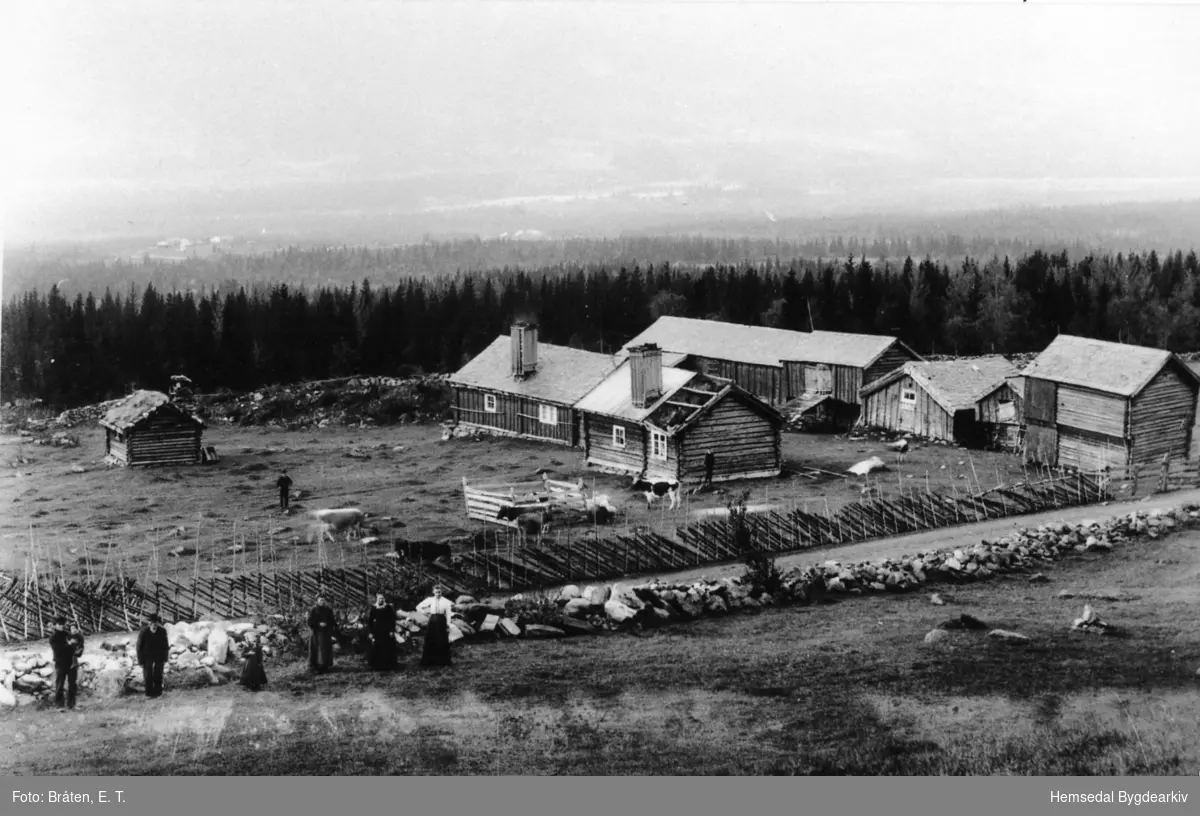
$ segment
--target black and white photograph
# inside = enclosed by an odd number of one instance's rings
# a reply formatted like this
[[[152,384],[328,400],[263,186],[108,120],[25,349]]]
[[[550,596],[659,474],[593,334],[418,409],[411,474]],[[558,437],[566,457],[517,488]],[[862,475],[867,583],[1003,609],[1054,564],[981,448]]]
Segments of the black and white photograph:
[[[74,777],[1019,777],[1039,808],[1099,805],[1194,813],[1200,758],[1200,3],[1007,0],[451,0],[17,1],[6,14],[0,428],[0,773],[14,779],[13,814],[60,812],[53,803],[150,808]],[[177,794],[182,806],[234,813],[238,802]]]

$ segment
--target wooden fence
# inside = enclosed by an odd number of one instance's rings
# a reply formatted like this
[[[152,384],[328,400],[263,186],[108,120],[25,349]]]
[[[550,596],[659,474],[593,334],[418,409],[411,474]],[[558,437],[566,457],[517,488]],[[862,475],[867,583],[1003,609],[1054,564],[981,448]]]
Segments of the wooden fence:
[[[729,519],[688,523],[667,535],[644,526],[625,530],[560,528],[553,537],[530,539],[516,531],[495,529],[475,536],[471,551],[455,554],[452,565],[413,564],[382,557],[357,568],[268,571],[243,569],[241,575],[194,576],[190,580],[115,578],[73,582],[36,571],[23,580],[0,574],[0,633],[7,641],[47,637],[54,617],[65,614],[86,632],[127,631],[136,627],[146,612],[157,611],[168,619],[234,618],[266,613],[293,613],[309,607],[319,592],[338,610],[365,608],[372,594],[438,579],[452,593],[472,593],[482,589],[522,591],[578,582],[599,581],[631,574],[679,570],[738,559],[742,557]],[[1040,473],[1042,478],[968,493],[910,490],[885,498],[866,498],[833,507],[826,501],[812,501],[789,510],[747,514],[746,520],[754,546],[777,554],[970,523],[1200,486],[1200,468],[1194,463],[1166,468],[1146,466],[1123,473]]]
[[[54,619],[61,614],[79,625],[83,632],[127,631],[137,628],[146,613],[157,612],[169,621],[192,621],[208,618],[230,619],[265,614],[287,614],[310,608],[318,594],[324,595],[334,609],[353,610],[368,607],[375,592],[402,589],[436,579],[453,594],[472,590],[457,573],[432,565],[412,565],[385,558],[362,568],[327,568],[271,573],[257,572],[235,576],[198,577],[182,582],[164,578],[142,585],[135,578],[70,581],[44,576],[24,581],[12,580],[0,588],[0,633],[6,641],[48,638]]]

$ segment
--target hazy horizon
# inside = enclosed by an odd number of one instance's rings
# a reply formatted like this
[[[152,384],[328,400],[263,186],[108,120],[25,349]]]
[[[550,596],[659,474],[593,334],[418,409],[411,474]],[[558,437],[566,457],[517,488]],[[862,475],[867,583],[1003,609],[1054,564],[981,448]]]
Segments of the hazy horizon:
[[[864,211],[950,211],[1002,206],[1178,200],[1200,196],[1199,53],[1188,37],[1200,21],[1198,5],[1096,5],[982,0],[974,3],[426,2],[130,4],[43,3],[18,10],[20,82],[11,89],[5,238],[10,242],[139,232],[254,231],[283,224],[375,218],[409,227],[485,232],[495,223],[578,225],[761,215],[769,219]]]

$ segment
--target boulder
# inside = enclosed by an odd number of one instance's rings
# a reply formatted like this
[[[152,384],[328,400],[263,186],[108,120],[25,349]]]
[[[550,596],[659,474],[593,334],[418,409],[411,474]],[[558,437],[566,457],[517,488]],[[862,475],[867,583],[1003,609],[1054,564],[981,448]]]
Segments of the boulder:
[[[558,593],[557,600],[560,601],[568,602],[572,600],[581,598],[582,593],[577,585],[569,585],[562,588]]]
[[[935,643],[949,636],[946,630],[939,628],[935,628],[927,633],[924,638],[924,642],[928,644]]]
[[[1016,632],[999,629],[989,631],[988,637],[1011,642],[1031,641],[1030,637]]]
[[[590,600],[593,605],[601,606],[611,598],[611,589],[607,586],[600,586],[588,585],[582,592],[582,597]]]
[[[520,627],[511,619],[506,617],[500,619],[498,625],[498,629],[504,634],[511,636],[518,636],[521,632]]]
[[[480,627],[480,631],[490,632],[491,631],[495,631],[500,621],[499,615],[489,614],[484,619]]]
[[[214,626],[209,635],[207,642],[207,657],[211,658],[213,663],[224,664],[227,660],[229,655],[230,639],[225,629],[218,626]]]
[[[604,610],[607,617],[614,622],[621,623],[631,620],[636,616],[637,611],[628,605],[618,600],[609,600],[604,603]]]
[[[580,597],[569,600],[565,605],[563,610],[564,614],[570,617],[581,618],[589,614],[593,614],[597,608],[591,601],[585,598]]]
[[[541,638],[553,638],[562,637],[566,634],[563,629],[551,626],[539,624],[530,624],[525,627],[524,633],[526,637]]]
[[[566,618],[559,623],[560,627],[566,635],[578,635],[593,634],[597,631],[595,626],[583,621]]]

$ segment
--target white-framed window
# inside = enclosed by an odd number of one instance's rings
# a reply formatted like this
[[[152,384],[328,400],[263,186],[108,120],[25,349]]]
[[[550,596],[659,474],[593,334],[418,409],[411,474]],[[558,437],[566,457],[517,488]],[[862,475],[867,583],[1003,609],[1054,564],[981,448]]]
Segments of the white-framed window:
[[[901,409],[914,410],[916,402],[916,390],[913,388],[901,388],[900,405]]]
[[[819,394],[830,394],[833,392],[832,379],[832,372],[828,365],[822,364],[818,364],[815,368],[816,379],[815,392]]]
[[[1000,401],[998,411],[998,418],[1000,422],[1014,422],[1016,419],[1016,407],[1014,401]]]
[[[652,458],[664,461],[668,459],[667,452],[667,434],[661,431],[653,430],[651,433],[651,454]]]
[[[541,404],[539,407],[539,423],[547,425],[557,425],[558,421],[558,411],[557,406]]]
[[[484,394],[484,411],[490,413],[497,413],[497,402],[496,395],[492,394]]]
[[[621,426],[614,425],[612,431],[612,442],[614,447],[622,449],[626,447],[626,429]]]

